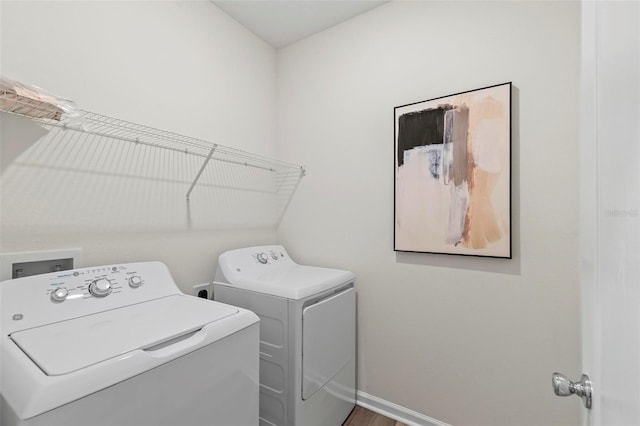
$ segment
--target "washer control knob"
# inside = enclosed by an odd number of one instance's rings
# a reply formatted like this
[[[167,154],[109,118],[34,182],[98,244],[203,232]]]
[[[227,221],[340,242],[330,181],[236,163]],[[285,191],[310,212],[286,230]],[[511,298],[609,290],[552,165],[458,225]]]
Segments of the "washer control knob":
[[[64,301],[67,297],[69,293],[67,289],[62,287],[60,287],[56,289],[51,293],[51,298],[53,301],[60,302]]]
[[[266,264],[268,260],[268,255],[263,252],[261,252],[257,254],[257,260],[262,264]]]
[[[274,252],[273,251],[269,254],[271,254],[272,259],[277,260],[278,260],[278,255]]]
[[[100,297],[104,297],[110,294],[112,290],[111,284],[109,280],[102,278],[104,279],[99,279],[92,282],[89,286],[89,291],[93,296]]]
[[[134,288],[138,288],[142,283],[142,278],[139,276],[133,276],[129,278],[129,283],[130,287]]]

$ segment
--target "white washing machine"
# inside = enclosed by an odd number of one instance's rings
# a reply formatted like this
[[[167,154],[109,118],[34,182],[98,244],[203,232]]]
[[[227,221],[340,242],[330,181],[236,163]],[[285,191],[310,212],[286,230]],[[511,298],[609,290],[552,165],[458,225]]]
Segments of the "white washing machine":
[[[1,327],[1,424],[33,426],[196,425],[258,425],[258,356],[259,318],[248,310],[182,294],[175,284],[166,266],[159,262],[144,262],[79,269],[10,280],[0,283]]]
[[[340,426],[355,406],[355,328],[356,312],[355,275],[348,271],[297,265],[280,245],[244,248],[226,252],[220,255],[214,283],[214,298],[219,301],[251,310],[260,316],[260,425],[295,426]]]

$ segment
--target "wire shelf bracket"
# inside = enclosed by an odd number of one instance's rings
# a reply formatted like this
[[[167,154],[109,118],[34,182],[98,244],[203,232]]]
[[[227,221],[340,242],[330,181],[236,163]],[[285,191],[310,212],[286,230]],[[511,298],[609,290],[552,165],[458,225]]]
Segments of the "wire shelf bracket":
[[[217,146],[218,145],[214,144],[211,149],[207,157],[203,163],[199,171],[193,181],[187,192],[186,197],[187,203],[190,199],[190,195],[192,191],[208,164],[211,159],[211,158],[217,147]]]

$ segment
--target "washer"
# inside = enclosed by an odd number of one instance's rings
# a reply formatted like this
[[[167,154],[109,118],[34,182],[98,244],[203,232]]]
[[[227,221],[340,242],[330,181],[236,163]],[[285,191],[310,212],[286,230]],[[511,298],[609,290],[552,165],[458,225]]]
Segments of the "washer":
[[[79,269],[0,282],[2,375],[0,390],[2,396],[1,417],[3,426],[152,425],[258,425],[258,353],[259,321],[256,315],[244,309],[182,294],[174,282],[167,267],[159,262],[144,262]]]
[[[355,315],[356,298],[353,272],[299,265],[292,260],[281,245],[244,248],[226,252],[220,255],[214,283],[214,298],[219,301],[251,310],[260,316],[260,425],[294,426],[340,426],[355,406]]]

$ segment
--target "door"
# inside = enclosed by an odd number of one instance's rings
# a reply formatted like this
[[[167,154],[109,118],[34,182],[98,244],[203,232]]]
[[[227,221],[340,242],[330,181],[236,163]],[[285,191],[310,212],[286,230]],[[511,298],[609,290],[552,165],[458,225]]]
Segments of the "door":
[[[590,375],[594,389],[592,410],[583,410],[583,425],[640,425],[640,28],[640,2],[582,1],[582,116],[580,145],[581,157],[581,218],[580,231],[583,344],[583,370]]]

